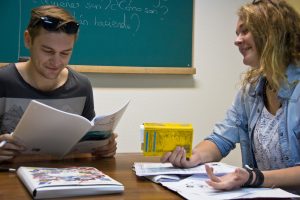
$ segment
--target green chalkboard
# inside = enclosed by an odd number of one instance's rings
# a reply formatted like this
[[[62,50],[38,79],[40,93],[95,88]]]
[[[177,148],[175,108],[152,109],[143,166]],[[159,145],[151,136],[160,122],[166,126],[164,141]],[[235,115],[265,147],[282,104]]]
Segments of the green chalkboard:
[[[80,31],[70,63],[72,65],[80,65],[98,67],[104,66],[115,67],[126,67],[189,68],[193,68],[192,61],[193,10],[193,0],[13,0],[0,2],[0,10],[1,14],[0,23],[5,25],[0,32],[0,41],[5,50],[0,52],[0,62],[16,62],[20,57],[29,56],[28,50],[24,47],[23,38],[23,33],[29,21],[30,11],[33,8],[41,5],[52,4],[60,6],[68,10],[73,14],[80,24]]]

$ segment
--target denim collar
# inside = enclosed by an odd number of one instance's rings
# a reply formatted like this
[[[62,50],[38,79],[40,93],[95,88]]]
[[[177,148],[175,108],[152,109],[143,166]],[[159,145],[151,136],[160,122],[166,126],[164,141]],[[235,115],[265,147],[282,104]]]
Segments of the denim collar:
[[[292,64],[290,64],[287,69],[286,72],[288,83],[284,83],[280,88],[278,94],[279,97],[283,99],[289,99],[291,96],[293,92],[295,87],[300,80],[300,67]],[[262,77],[259,77],[257,84],[253,86],[250,86],[248,95],[249,94],[251,96],[262,95],[264,91],[264,86],[266,82],[266,78],[264,76],[260,76]]]

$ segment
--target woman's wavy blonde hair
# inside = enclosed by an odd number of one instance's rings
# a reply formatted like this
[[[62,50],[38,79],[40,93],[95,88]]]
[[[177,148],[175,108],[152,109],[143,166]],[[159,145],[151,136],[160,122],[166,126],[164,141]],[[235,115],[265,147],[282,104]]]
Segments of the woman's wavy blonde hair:
[[[238,11],[238,18],[245,23],[246,28],[252,33],[260,62],[259,68],[250,68],[244,75],[242,82],[243,87],[250,83],[251,84],[256,84],[259,77],[268,74],[270,81],[277,90],[282,82],[286,81],[285,71],[288,65],[292,63],[294,64],[298,64],[300,59],[300,16],[288,3],[283,0],[262,0],[242,6]]]

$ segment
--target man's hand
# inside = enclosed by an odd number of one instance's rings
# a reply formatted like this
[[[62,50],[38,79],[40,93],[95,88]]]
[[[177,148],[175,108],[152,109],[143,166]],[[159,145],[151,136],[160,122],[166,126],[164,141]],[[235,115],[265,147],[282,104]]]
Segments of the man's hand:
[[[25,150],[25,148],[21,143],[14,139],[14,137],[10,134],[3,134],[1,135],[0,136],[0,140],[1,144],[4,140],[5,142],[5,144],[4,145],[0,147],[0,162],[7,160],[11,160],[12,159],[21,153],[21,151]]]
[[[96,149],[92,154],[93,155],[97,157],[97,158],[101,158],[112,157],[116,154],[117,146],[116,137],[117,139],[117,134],[112,134],[107,145],[102,146]]]

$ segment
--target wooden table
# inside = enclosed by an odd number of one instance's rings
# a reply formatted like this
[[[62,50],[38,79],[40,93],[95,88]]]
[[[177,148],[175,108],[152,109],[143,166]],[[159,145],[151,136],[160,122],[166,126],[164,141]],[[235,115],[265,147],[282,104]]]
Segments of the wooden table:
[[[125,199],[132,200],[151,200],[162,199],[166,200],[171,199],[182,199],[179,195],[167,189],[160,185],[140,177],[137,177],[132,170],[132,166],[134,162],[159,162],[159,157],[145,157],[139,153],[120,153],[113,158],[97,159],[89,157],[75,158],[70,158],[58,161],[53,160],[29,162],[23,162],[6,164],[6,166],[16,167],[21,166],[50,167],[59,167],[82,166],[90,166],[95,167],[120,182],[125,186],[125,191],[119,194],[115,194],[92,196],[88,196],[65,198],[63,199],[77,199],[75,200],[84,199],[107,199],[111,200],[116,199],[121,200]],[[0,172],[0,200],[21,200],[32,199],[26,188],[18,178],[15,173],[9,172]]]

